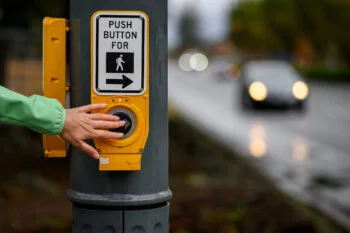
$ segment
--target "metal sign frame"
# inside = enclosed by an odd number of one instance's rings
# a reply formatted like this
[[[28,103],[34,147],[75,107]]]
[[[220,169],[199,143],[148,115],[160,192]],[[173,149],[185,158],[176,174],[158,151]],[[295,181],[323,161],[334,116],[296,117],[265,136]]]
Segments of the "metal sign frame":
[[[92,68],[91,72],[92,78],[92,83],[94,92],[99,95],[112,95],[116,96],[127,95],[133,96],[138,95],[143,95],[147,88],[148,72],[147,73],[148,68],[147,66],[149,63],[149,50],[146,46],[148,45],[149,31],[149,23],[148,16],[144,12],[138,11],[99,11],[94,13],[91,19],[91,64]],[[141,77],[136,77],[141,79],[141,85],[140,89],[136,90],[122,90],[122,88],[117,90],[104,90],[99,87],[99,65],[101,66],[99,59],[99,20],[102,18],[133,18],[131,19],[140,18],[142,24],[141,47],[142,48],[141,55]]]

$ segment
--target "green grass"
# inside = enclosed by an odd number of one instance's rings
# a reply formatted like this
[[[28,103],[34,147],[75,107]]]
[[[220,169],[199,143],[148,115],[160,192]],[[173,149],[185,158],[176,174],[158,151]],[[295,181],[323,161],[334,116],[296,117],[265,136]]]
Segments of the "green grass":
[[[330,69],[325,67],[319,66],[315,66],[311,68],[307,68],[297,67],[298,70],[306,79],[314,81],[333,82],[350,82],[350,69]]]

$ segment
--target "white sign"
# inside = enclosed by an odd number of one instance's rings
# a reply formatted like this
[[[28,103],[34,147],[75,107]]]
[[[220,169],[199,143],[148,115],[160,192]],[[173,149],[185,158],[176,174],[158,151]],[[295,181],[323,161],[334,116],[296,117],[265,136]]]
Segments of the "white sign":
[[[92,69],[94,91],[99,95],[141,95],[146,89],[146,76],[148,60],[147,50],[148,30],[148,22],[147,17],[144,13],[132,11],[130,12],[124,11],[120,12],[116,11],[101,11],[94,14],[92,18],[92,44],[93,48],[92,61],[93,71]]]

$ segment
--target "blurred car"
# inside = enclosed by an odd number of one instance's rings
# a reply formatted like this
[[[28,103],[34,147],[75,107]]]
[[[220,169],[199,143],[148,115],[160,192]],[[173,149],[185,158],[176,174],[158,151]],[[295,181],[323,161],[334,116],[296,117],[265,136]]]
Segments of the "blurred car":
[[[241,98],[240,100],[243,108],[246,109],[251,107],[256,108],[264,106],[273,107],[291,107],[300,110],[304,110],[306,101],[309,94],[309,90],[305,81],[295,69],[292,65],[283,61],[263,60],[265,61],[251,61],[247,62],[242,66],[241,73]]]

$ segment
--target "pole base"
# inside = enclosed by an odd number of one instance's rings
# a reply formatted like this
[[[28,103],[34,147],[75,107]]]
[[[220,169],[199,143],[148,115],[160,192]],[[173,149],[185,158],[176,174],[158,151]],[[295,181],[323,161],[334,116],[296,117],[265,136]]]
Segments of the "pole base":
[[[72,204],[73,212],[73,219],[72,232],[75,233],[140,233],[138,232],[147,233],[169,233],[169,203],[166,203],[162,206],[157,206],[139,209],[135,208],[125,209],[112,209],[91,207]]]

